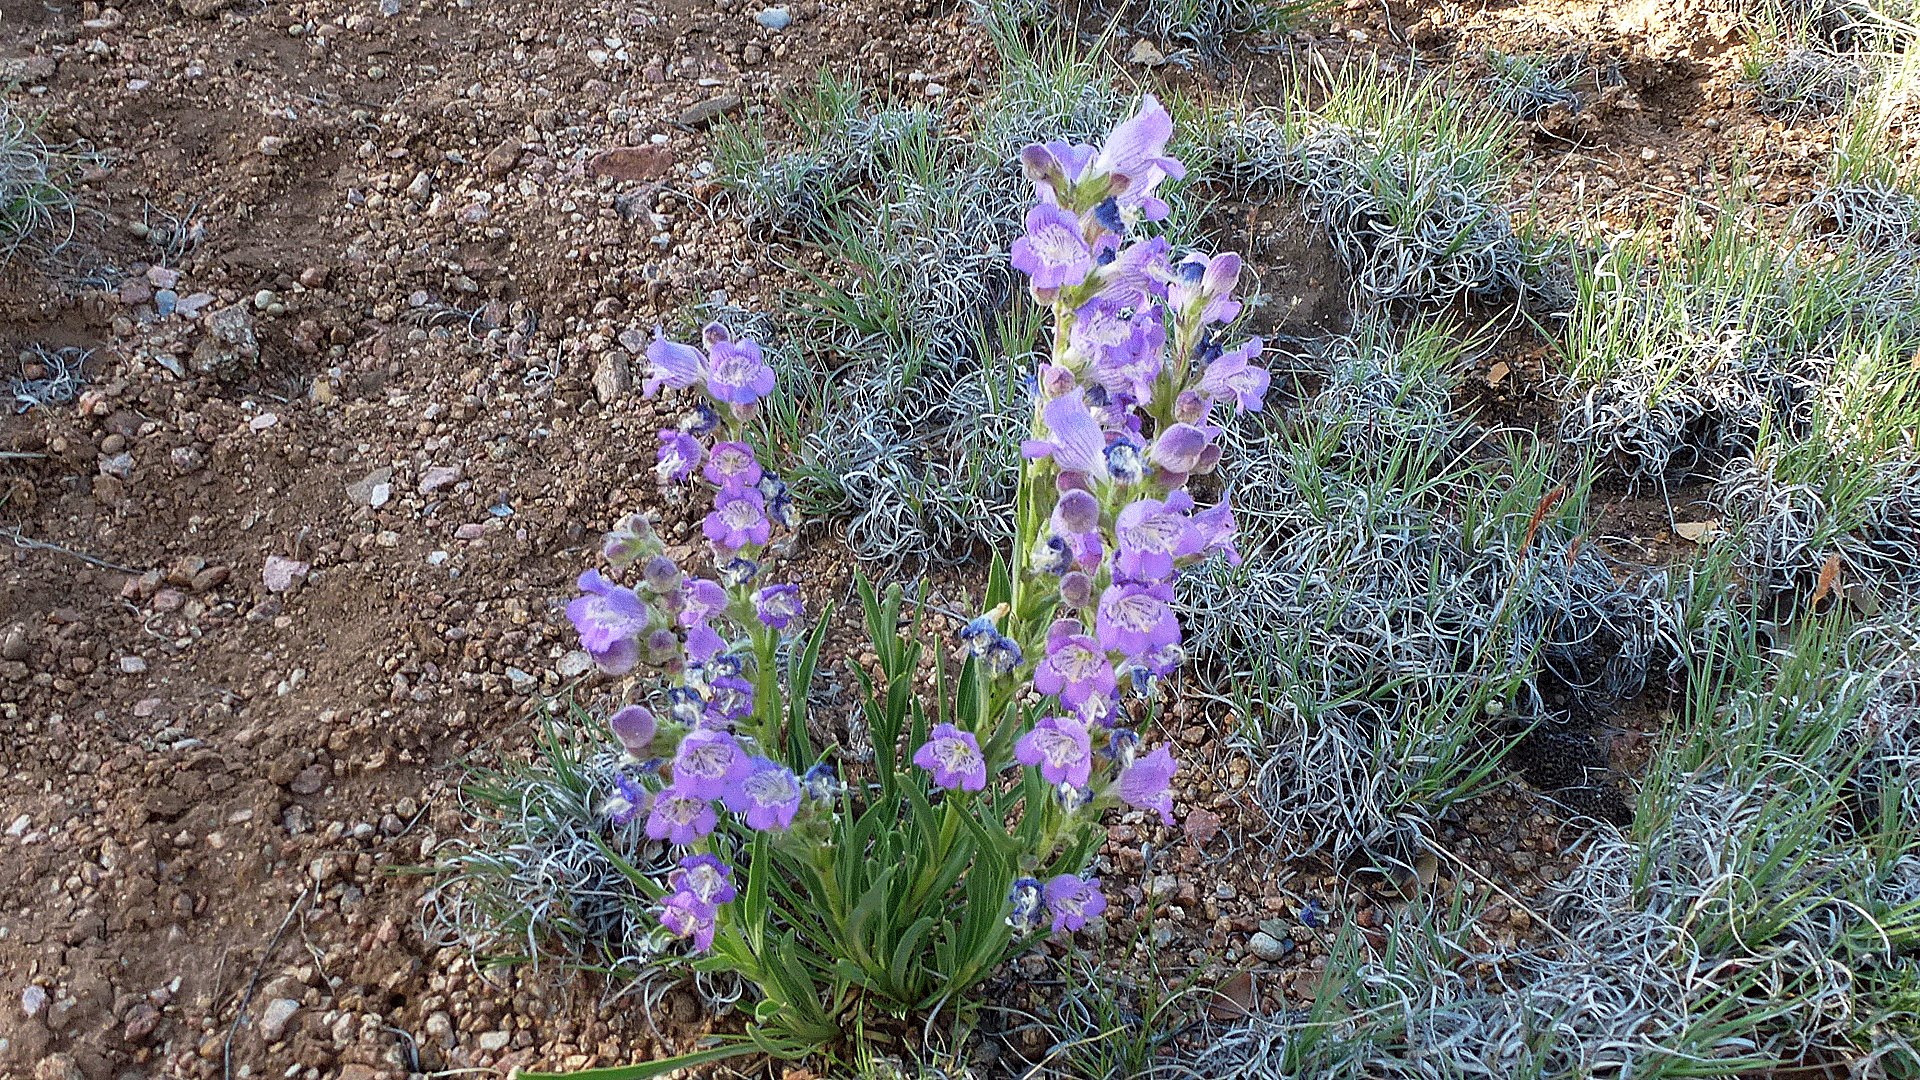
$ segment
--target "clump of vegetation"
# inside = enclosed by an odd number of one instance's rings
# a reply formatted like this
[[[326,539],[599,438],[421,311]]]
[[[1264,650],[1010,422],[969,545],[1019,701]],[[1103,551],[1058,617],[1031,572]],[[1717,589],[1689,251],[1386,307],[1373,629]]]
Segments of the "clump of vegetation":
[[[1579,53],[1568,52],[1557,55],[1504,53],[1490,48],[1485,55],[1489,73],[1482,82],[1494,107],[1522,121],[1535,121],[1556,107],[1576,113],[1583,105],[1574,88],[1586,65]]]
[[[72,239],[77,215],[70,190],[79,165],[74,157],[44,143],[35,132],[32,124],[10,104],[0,103],[0,261],[11,260],[25,253],[46,255]]]

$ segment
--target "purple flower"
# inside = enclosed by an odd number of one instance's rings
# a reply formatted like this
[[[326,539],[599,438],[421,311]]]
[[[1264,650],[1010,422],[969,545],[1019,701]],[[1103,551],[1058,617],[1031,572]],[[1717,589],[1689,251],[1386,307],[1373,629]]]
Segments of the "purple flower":
[[[705,478],[716,485],[725,488],[740,489],[757,484],[762,475],[762,467],[758,462],[750,445],[744,442],[731,441],[716,443],[708,454],[707,463],[703,471]]]
[[[732,736],[725,732],[707,729],[696,729],[682,739],[674,760],[674,787],[684,794],[706,800],[719,798],[744,776],[749,766],[747,756]]]
[[[749,759],[749,768],[740,781],[723,795],[723,801],[731,812],[742,815],[747,825],[755,830],[784,829],[789,828],[802,800],[802,784],[790,769],[766,758],[756,756]]]
[[[1022,765],[1039,766],[1043,778],[1050,784],[1068,783],[1076,787],[1086,785],[1091,769],[1091,749],[1089,736],[1083,724],[1075,718],[1063,716],[1050,716],[1044,718],[1015,745],[1015,757]]]
[[[655,337],[646,350],[646,355],[651,365],[648,377],[642,383],[643,396],[652,398],[663,384],[674,389],[684,389],[697,383],[707,375],[706,360],[697,348],[666,340],[662,327],[656,326]]]
[[[645,830],[648,837],[680,845],[690,844],[711,832],[717,823],[717,815],[711,800],[694,796],[680,789],[677,778],[675,783],[664,789],[655,796]]]
[[[1148,460],[1157,468],[1180,477],[1195,471],[1211,439],[1207,430],[1191,424],[1177,423],[1168,427],[1157,436],[1149,452]]]
[[[594,569],[580,574],[577,585],[585,594],[569,603],[567,613],[580,635],[582,645],[604,669],[613,674],[623,674],[632,668],[638,657],[637,639],[648,627],[651,612],[634,591],[608,582]]]
[[[1175,491],[1165,500],[1142,499],[1123,507],[1116,519],[1116,540],[1118,552],[1115,563],[1120,574],[1141,581],[1163,580],[1172,574],[1176,561],[1201,550],[1202,539],[1185,514],[1194,504],[1185,491]]]
[[[664,899],[660,919],[661,925],[676,936],[690,938],[695,951],[705,951],[710,948],[716,931],[715,913],[701,905],[696,897],[684,892],[676,892]]]
[[[650,795],[630,778],[623,773],[616,772],[614,778],[618,794],[609,798],[603,810],[615,826],[625,826],[649,805]]]
[[[1190,521],[1201,541],[1201,551],[1224,551],[1229,566],[1241,565],[1242,558],[1233,542],[1237,527],[1229,504],[1223,499],[1220,503],[1192,515]]]
[[[703,534],[716,545],[732,550],[737,550],[750,544],[765,545],[770,533],[770,524],[764,514],[765,498],[755,489],[723,490],[716,496],[715,510],[707,515],[703,524]]]
[[[772,392],[776,379],[774,371],[764,362],[760,346],[749,338],[732,339],[724,327],[711,323],[704,332],[709,345],[710,363],[707,379],[707,391],[717,400],[736,405],[750,405]]]
[[[1233,397],[1241,410],[1259,411],[1262,407],[1262,399],[1270,384],[1270,375],[1266,370],[1250,363],[1262,353],[1263,343],[1257,336],[1237,348],[1222,354],[1207,365],[1197,385],[1200,392],[1212,398]]]
[[[1230,322],[1240,314],[1241,304],[1230,297],[1242,266],[1241,257],[1233,253],[1221,253],[1210,258],[1196,253],[1188,256],[1178,267],[1175,281],[1169,286],[1169,302],[1175,311],[1184,311],[1197,304],[1200,308],[1202,324]]]
[[[1136,241],[1119,250],[1112,260],[1100,266],[1095,275],[1098,286],[1098,299],[1118,307],[1138,307],[1152,300],[1164,299],[1172,273],[1168,263],[1169,245],[1165,238],[1157,237]]]
[[[734,721],[751,714],[753,686],[746,679],[736,676],[713,677],[708,684],[710,692],[701,721],[701,725],[723,730]]]
[[[1010,911],[1006,921],[1017,936],[1029,933],[1037,927],[1041,919],[1043,908],[1042,886],[1035,878],[1023,877],[1013,882],[1009,895]]]
[[[695,578],[687,580],[683,586],[684,606],[679,617],[683,625],[703,623],[715,615],[724,613],[728,600],[725,590],[715,581]]]
[[[1090,878],[1084,879],[1072,874],[1062,874],[1049,880],[1044,887],[1044,899],[1053,916],[1051,926],[1052,933],[1077,931],[1091,918],[1099,915],[1106,909],[1107,903],[1099,888],[1097,879]]]
[[[661,443],[655,473],[661,483],[677,483],[686,480],[703,455],[701,444],[692,436],[675,428],[658,431],[658,438]]]
[[[1050,438],[1028,440],[1022,444],[1022,453],[1029,459],[1051,457],[1061,472],[1093,480],[1105,480],[1107,475],[1104,432],[1087,407],[1083,391],[1077,388],[1050,401],[1040,410]]]
[[[1116,688],[1116,678],[1105,652],[1094,637],[1083,634],[1079,621],[1062,619],[1051,625],[1047,640],[1047,654],[1036,667],[1033,676],[1034,686],[1043,693],[1057,695],[1062,702],[1070,706],[1077,706],[1096,693],[1112,693]]]
[[[987,767],[976,738],[972,733],[959,730],[952,723],[940,723],[931,730],[928,742],[917,750],[912,759],[915,765],[932,773],[933,784],[945,789],[982,790],[986,784]]]
[[[1178,768],[1178,763],[1172,756],[1165,745],[1142,757],[1137,757],[1122,769],[1115,782],[1115,789],[1119,798],[1129,806],[1157,811],[1166,825],[1174,825],[1170,780]]]
[[[1037,292],[1082,284],[1092,267],[1092,255],[1075,215],[1055,205],[1040,203],[1030,209],[1025,220],[1027,232],[1012,243],[1011,264],[1031,276],[1030,287]]]
[[[760,589],[753,597],[757,616],[764,625],[779,630],[784,630],[796,619],[802,616],[803,609],[799,586],[791,584],[779,584]]]
[[[1102,593],[1096,614],[1096,635],[1105,649],[1131,655],[1140,655],[1158,647],[1178,643],[1181,635],[1178,619],[1171,606],[1174,597],[1172,587],[1166,583],[1121,582],[1110,586]]]
[[[1023,653],[1018,644],[1010,638],[996,633],[980,653],[983,666],[992,677],[1000,678],[1010,674],[1020,666],[1024,658]]]
[[[1092,578],[1086,573],[1079,571],[1072,571],[1062,575],[1059,584],[1059,591],[1061,602],[1071,608],[1078,609],[1086,607],[1092,601],[1094,584]]]
[[[673,890],[689,895],[710,912],[738,895],[732,881],[731,867],[712,854],[697,854],[681,859],[678,867],[668,875],[668,884]]]
[[[636,760],[643,760],[649,756],[648,752],[657,730],[656,720],[650,710],[641,705],[629,705],[617,711],[608,720],[609,727],[623,746],[627,754]]]
[[[1165,155],[1165,146],[1172,133],[1172,118],[1151,94],[1145,95],[1139,112],[1119,124],[1109,135],[1090,167],[1095,176],[1109,176],[1109,189],[1118,199],[1122,207],[1138,212],[1149,220],[1159,220],[1167,215],[1166,204],[1151,194],[1163,179],[1179,179],[1186,174],[1180,162]]]
[[[1023,173],[1036,184],[1036,195],[1041,201],[1050,205],[1059,205],[1061,192],[1079,179],[1098,152],[1097,148],[1086,144],[1072,145],[1058,141],[1047,144],[1032,144],[1024,148],[1021,156]]]
[[[759,572],[758,563],[743,557],[737,557],[718,567],[717,572],[721,584],[730,589],[749,583]]]

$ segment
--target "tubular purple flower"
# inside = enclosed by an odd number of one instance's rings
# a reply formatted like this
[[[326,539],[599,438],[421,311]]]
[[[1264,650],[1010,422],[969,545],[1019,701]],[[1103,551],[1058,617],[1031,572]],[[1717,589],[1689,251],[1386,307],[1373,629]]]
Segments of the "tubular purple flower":
[[[1045,188],[1052,198],[1048,200],[1057,204],[1059,191],[1067,184],[1065,168],[1046,145],[1035,143],[1023,148],[1020,157],[1023,175],[1038,188]]]
[[[716,340],[710,345],[710,368],[707,378],[707,391],[717,400],[736,406],[751,406],[774,390],[776,377],[772,368],[764,362],[760,346],[751,339],[742,338],[737,340]]]
[[[1169,288],[1169,303],[1176,311],[1185,312],[1198,303],[1202,324],[1227,323],[1238,317],[1242,305],[1230,297],[1243,262],[1236,253],[1222,253],[1209,257],[1194,252],[1182,261]]]
[[[1176,423],[1161,431],[1149,451],[1148,460],[1154,467],[1182,477],[1194,471],[1210,441],[1208,430],[1192,424]]]
[[[710,948],[716,932],[715,913],[699,904],[697,898],[688,893],[675,892],[664,899],[660,916],[661,925],[677,937],[690,938],[694,950],[704,952]]]
[[[1026,217],[1026,233],[1014,241],[1011,248],[1012,266],[1030,275],[1030,287],[1037,291],[1080,285],[1092,268],[1091,252],[1082,234],[1078,217],[1060,207],[1042,203],[1031,208]]]
[[[757,484],[764,473],[750,444],[731,441],[716,443],[708,454],[707,463],[703,471],[705,478],[719,487],[738,490]]]
[[[1200,393],[1216,399],[1232,396],[1240,410],[1261,411],[1263,397],[1270,385],[1270,375],[1265,369],[1251,364],[1263,351],[1263,341],[1256,337],[1218,357],[1208,364],[1196,385]]]
[[[719,584],[710,579],[689,579],[683,584],[682,591],[685,603],[679,617],[681,624],[687,626],[705,622],[714,615],[724,613],[728,603],[727,593]]]
[[[703,524],[703,533],[714,544],[732,551],[751,545],[764,545],[770,534],[770,523],[764,513],[765,500],[757,489],[730,490],[724,488],[715,498],[715,510],[707,515]]]
[[[721,796],[729,810],[743,817],[746,824],[757,831],[782,830],[789,828],[802,800],[801,782],[789,768],[767,758],[755,756],[749,759],[749,769],[738,783]]]
[[[1091,492],[1081,489],[1070,489],[1061,493],[1057,501],[1053,517],[1063,533],[1082,533],[1097,529],[1100,525],[1101,509],[1098,501]]]
[[[706,361],[697,348],[666,340],[662,327],[656,326],[655,337],[646,350],[646,355],[651,365],[649,374],[642,384],[643,397],[654,397],[663,384],[674,389],[684,389],[694,385],[707,376]]]
[[[650,805],[651,796],[623,772],[616,772],[614,779],[618,794],[611,796],[603,807],[603,811],[615,826],[624,826]]]
[[[749,765],[747,756],[731,734],[721,731],[697,728],[682,739],[673,762],[673,787],[686,795],[707,800],[719,798],[745,775]]]
[[[1087,407],[1083,390],[1076,389],[1048,402],[1041,410],[1050,438],[1028,440],[1022,444],[1022,452],[1029,460],[1050,456],[1061,471],[1096,480],[1105,480],[1107,475],[1104,453],[1105,443],[1104,432]]]
[[[660,443],[655,474],[660,484],[684,482],[702,458],[703,452],[700,442],[687,433],[672,428],[657,432]]]
[[[1118,190],[1124,193],[1131,185],[1147,181],[1151,170],[1157,170],[1174,179],[1184,176],[1184,167],[1177,161],[1165,156],[1165,147],[1173,132],[1172,118],[1152,94],[1146,94],[1139,110],[1131,117],[1120,122],[1107,137],[1091,166],[1094,175],[1103,175],[1121,179]]]
[[[1237,527],[1229,504],[1224,500],[1215,505],[1192,515],[1190,520],[1201,539],[1202,551],[1223,551],[1230,566],[1239,566],[1243,560],[1233,542]]]
[[[669,888],[689,895],[710,911],[735,898],[738,892],[732,882],[732,868],[712,854],[697,854],[681,859],[678,867],[667,876]]]
[[[983,790],[987,779],[986,763],[975,736],[969,732],[962,731],[949,722],[936,725],[929,734],[929,740],[916,751],[912,758],[913,764],[931,773],[933,783],[944,789]]]
[[[754,595],[756,615],[763,624],[777,630],[785,630],[796,619],[802,616],[802,602],[799,586],[791,584],[780,584],[763,588]]]
[[[709,685],[710,692],[700,726],[724,730],[733,722],[751,714],[753,686],[744,679],[736,676],[713,678]]]
[[[621,743],[628,756],[636,760],[644,760],[650,756],[649,752],[657,730],[657,724],[651,711],[641,705],[629,705],[615,712],[608,720],[609,728]]]
[[[647,630],[652,613],[634,591],[608,582],[594,569],[580,575],[576,585],[586,594],[568,603],[567,614],[580,635],[582,645],[604,669],[613,674],[623,674],[631,669],[638,657],[637,638]]]
[[[1181,635],[1177,617],[1171,606],[1174,598],[1172,586],[1164,582],[1147,583],[1123,582],[1111,585],[1103,591],[1096,613],[1096,636],[1105,649],[1131,656],[1141,655],[1161,646],[1178,643]]]
[[[1084,634],[1082,624],[1075,620],[1063,619],[1053,623],[1049,630],[1046,647],[1046,655],[1036,667],[1033,676],[1034,687],[1043,693],[1055,695],[1067,706],[1078,706],[1097,693],[1111,694],[1116,688],[1115,674],[1105,652],[1094,637]]]
[[[730,589],[750,583],[759,574],[759,565],[752,560],[742,557],[736,557],[717,568],[717,575],[722,585]]]
[[[1043,906],[1042,887],[1035,878],[1023,877],[1012,883],[1009,898],[1010,910],[1006,920],[1008,925],[1012,927],[1016,936],[1032,932],[1039,924],[1042,918]]]
[[[1138,307],[1150,301],[1165,299],[1167,295],[1166,283],[1172,276],[1168,263],[1169,246],[1165,238],[1157,236],[1135,242],[1120,249],[1112,260],[1100,266],[1094,276],[1098,289],[1097,298],[1118,307]]]
[[[650,557],[643,565],[642,575],[645,585],[657,594],[679,593],[684,582],[684,575],[676,562],[663,554]]]
[[[1042,777],[1050,784],[1068,783],[1077,787],[1087,784],[1091,769],[1091,744],[1086,728],[1078,719],[1067,716],[1047,716],[1016,743],[1015,758],[1022,764],[1039,767]]]
[[[1126,577],[1143,581],[1164,580],[1172,574],[1177,560],[1198,552],[1203,542],[1186,515],[1193,506],[1192,498],[1184,491],[1175,491],[1164,500],[1141,499],[1123,508],[1116,519],[1117,569]]]
[[[675,784],[663,789],[654,799],[645,830],[648,837],[679,845],[690,844],[711,832],[717,823],[717,814],[710,800],[693,796],[679,789],[677,779]]]
[[[1097,879],[1090,878],[1084,879],[1072,874],[1063,874],[1050,879],[1044,887],[1044,901],[1053,915],[1051,929],[1053,933],[1078,931],[1090,919],[1099,915],[1106,909],[1107,903],[1099,887]]]
[[[1178,768],[1178,763],[1163,744],[1147,755],[1138,757],[1123,768],[1115,782],[1115,792],[1122,801],[1135,808],[1158,811],[1165,825],[1174,825],[1170,780]]]
[[[1079,571],[1072,571],[1060,576],[1059,591],[1061,602],[1069,608],[1080,609],[1091,603],[1093,598],[1094,583],[1089,574]]]

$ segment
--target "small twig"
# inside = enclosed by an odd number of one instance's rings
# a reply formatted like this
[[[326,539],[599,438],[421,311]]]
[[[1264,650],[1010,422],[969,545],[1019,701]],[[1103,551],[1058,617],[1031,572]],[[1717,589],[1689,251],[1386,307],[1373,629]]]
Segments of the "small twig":
[[[140,571],[54,544],[35,540],[25,536],[16,527],[0,533],[0,537],[11,541],[16,547],[28,550],[48,550],[68,555],[103,568],[114,570],[129,574],[137,575]]]
[[[283,936],[299,912],[301,906],[313,892],[313,886],[304,888],[293,904],[256,964],[247,987],[236,1008],[236,1014],[222,1047],[223,1075],[230,1078],[232,1074],[231,1043],[243,1019],[266,964],[276,950]]]

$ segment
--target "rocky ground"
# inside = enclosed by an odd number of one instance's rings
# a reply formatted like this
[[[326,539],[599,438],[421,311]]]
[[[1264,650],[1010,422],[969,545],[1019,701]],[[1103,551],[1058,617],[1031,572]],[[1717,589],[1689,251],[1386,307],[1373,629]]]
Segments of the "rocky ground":
[[[0,336],[9,350],[84,349],[86,385],[75,401],[0,416],[0,575],[0,972],[0,1072],[49,1080],[264,1076],[356,1080],[463,1069],[558,1068],[629,1061],[653,1051],[647,1026],[583,988],[556,996],[545,974],[477,975],[466,950],[426,935],[414,867],[471,824],[457,794],[464,767],[525,756],[543,701],[587,674],[559,610],[600,529],[649,499],[654,406],[634,394],[636,354],[653,326],[721,294],[750,308],[771,300],[780,254],[740,226],[713,179],[711,123],[775,101],[828,65],[890,95],[961,103],[991,88],[995,58],[964,10],[907,0],[762,8],[736,0],[550,5],[521,0],[136,0],[125,6],[0,0],[0,83],[50,140],[88,150],[75,239],[48,262],[13,266],[0,285]],[[1336,16],[1218,68],[1127,70],[1260,97],[1265,79],[1311,51],[1453,58],[1468,66],[1487,41],[1587,42],[1626,72],[1622,88],[1574,128],[1547,123],[1529,137],[1526,181],[1550,217],[1590,209],[1604,228],[1627,228],[1655,202],[1683,212],[1741,148],[1759,147],[1754,181],[1768,198],[1809,176],[1818,137],[1770,127],[1744,107],[1733,82],[1738,38],[1724,19],[1641,4],[1611,14],[1585,5],[1354,3]],[[1318,876],[1274,877],[1240,844],[1234,766],[1199,715],[1168,723],[1189,754],[1220,766],[1184,790],[1189,829],[1164,866],[1130,886],[1170,896],[1169,926],[1203,959],[1282,961],[1274,918],[1322,889]],[[1461,849],[1520,882],[1549,867],[1558,849],[1548,812],[1517,787],[1459,826]],[[1492,401],[1523,407],[1542,369],[1537,353],[1516,353],[1488,386]],[[1309,947],[1277,969],[1272,1001],[1311,966]],[[1119,821],[1112,856],[1123,863],[1144,823]],[[698,1023],[692,998],[671,997],[667,1020]],[[1185,874],[1222,858],[1231,872]]]

